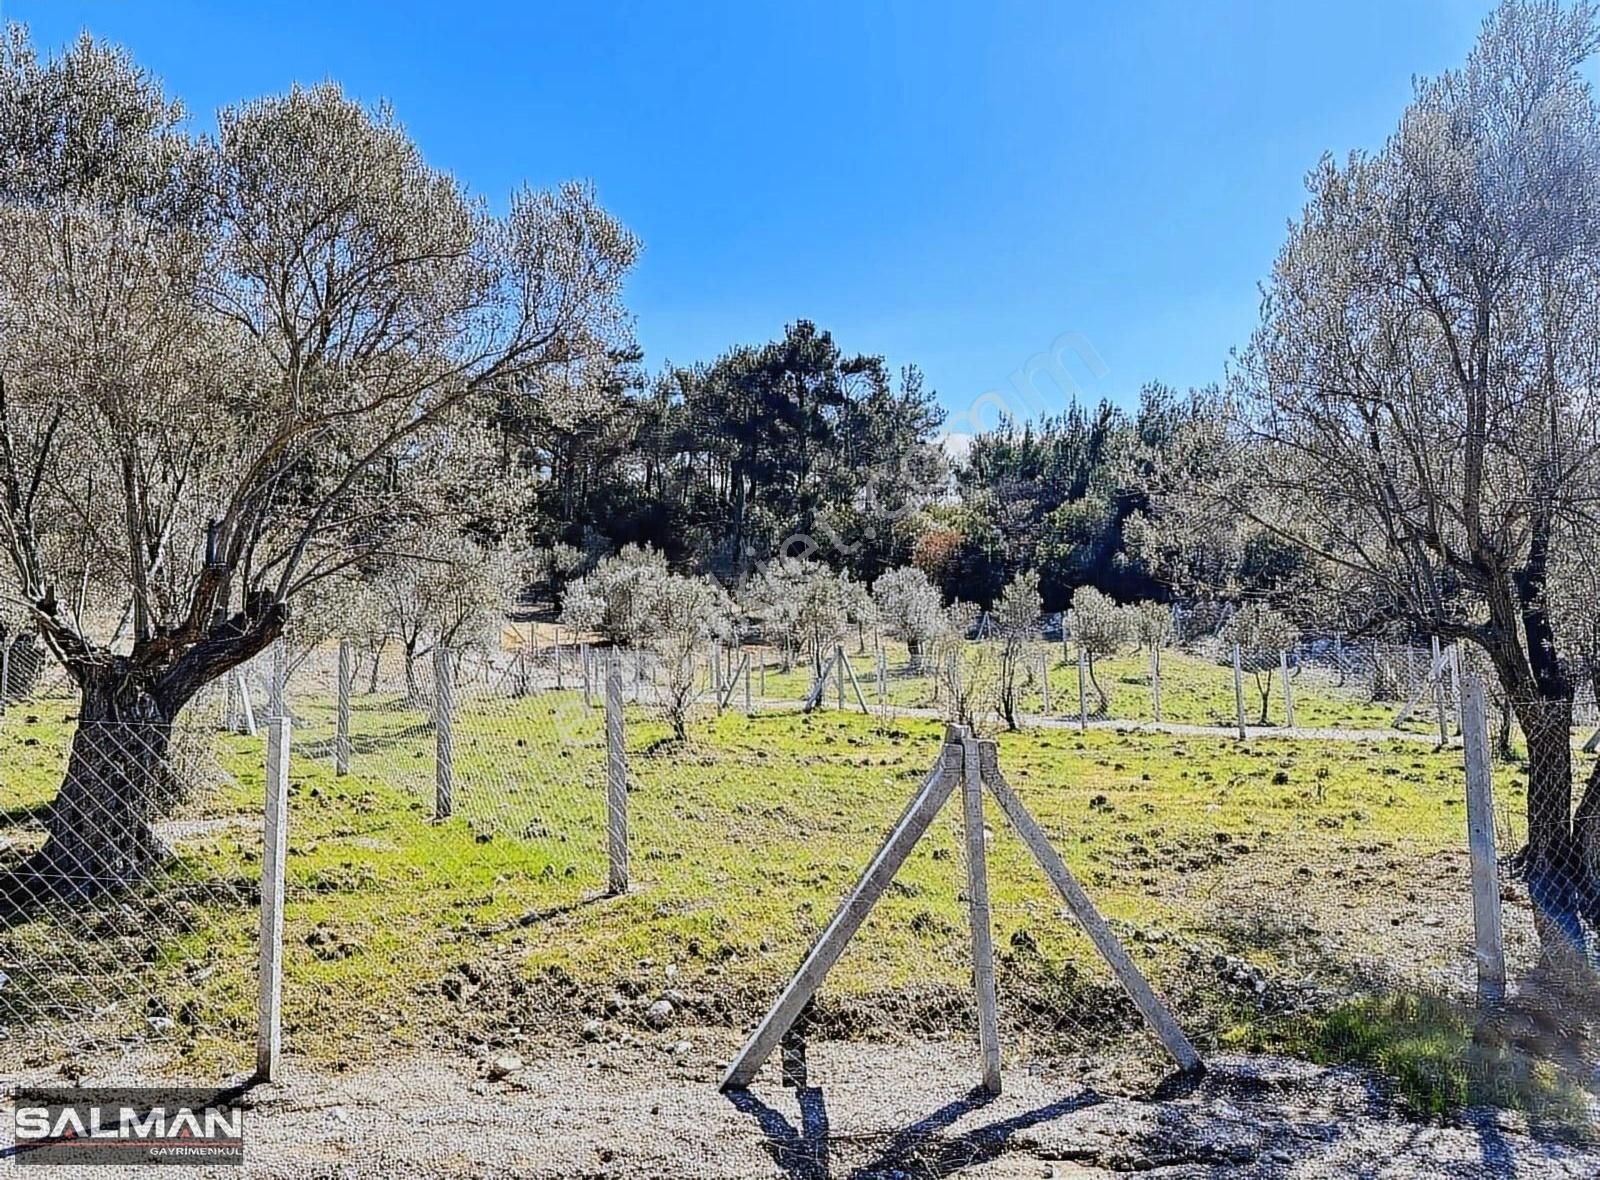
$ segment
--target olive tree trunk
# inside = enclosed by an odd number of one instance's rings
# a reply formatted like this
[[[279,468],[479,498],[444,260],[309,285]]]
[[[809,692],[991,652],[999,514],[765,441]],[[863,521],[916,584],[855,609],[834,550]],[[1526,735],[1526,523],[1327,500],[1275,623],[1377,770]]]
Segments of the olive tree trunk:
[[[110,667],[92,668],[82,674],[81,708],[63,781],[46,819],[48,838],[28,868],[53,895],[82,898],[136,884],[161,862],[167,852],[153,824],[179,802],[189,787],[170,757],[175,718],[157,704],[146,685],[127,673],[120,660]]]

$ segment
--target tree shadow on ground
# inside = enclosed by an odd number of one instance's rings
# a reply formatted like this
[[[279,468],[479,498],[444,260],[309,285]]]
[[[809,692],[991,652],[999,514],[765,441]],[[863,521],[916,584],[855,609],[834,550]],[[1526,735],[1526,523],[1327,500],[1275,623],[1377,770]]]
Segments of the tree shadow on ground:
[[[351,760],[383,753],[406,746],[418,739],[432,735],[435,730],[431,722],[424,721],[376,732],[368,731],[352,734],[350,741]],[[335,753],[335,737],[298,741],[294,750],[297,757],[315,760],[331,761]]]

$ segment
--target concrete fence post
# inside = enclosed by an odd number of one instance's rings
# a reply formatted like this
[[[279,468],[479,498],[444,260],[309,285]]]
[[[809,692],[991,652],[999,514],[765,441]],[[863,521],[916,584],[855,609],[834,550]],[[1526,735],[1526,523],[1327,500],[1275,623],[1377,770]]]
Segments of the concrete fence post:
[[[1287,652],[1280,652],[1280,667],[1282,677],[1286,716],[1286,726],[1291,729],[1296,727],[1295,700],[1291,674],[1291,666]]]
[[[1447,704],[1444,660],[1439,640],[1436,635],[1431,641],[1432,651],[1432,661],[1431,670],[1433,678],[1435,705],[1441,746],[1448,746],[1450,738],[1449,726],[1450,720]]]
[[[272,644],[270,664],[269,705],[269,720],[276,719],[288,715],[287,692],[287,644],[285,639],[281,637]]]
[[[334,748],[335,772],[338,777],[348,775],[350,769],[351,751],[351,683],[353,675],[352,661],[353,649],[350,640],[340,640],[338,648],[337,679],[336,731]]]
[[[1486,697],[1481,679],[1471,675],[1462,682],[1463,743],[1467,796],[1467,821],[1475,926],[1475,952],[1480,1006],[1495,1006],[1504,999],[1506,980],[1503,929],[1494,820],[1490,738]]]
[[[449,650],[441,644],[435,647],[433,653],[434,681],[434,702],[433,717],[436,741],[436,799],[435,818],[442,821],[453,815],[454,772],[453,757],[454,684],[453,669]]]
[[[1078,651],[1078,693],[1080,732],[1086,732],[1088,715],[1087,704],[1087,683],[1088,663],[1086,650],[1080,645]]]
[[[1237,735],[1240,741],[1247,739],[1245,704],[1243,685],[1242,658],[1240,644],[1234,642],[1232,655],[1234,687],[1236,702]]]
[[[262,868],[260,887],[260,925],[258,963],[258,996],[257,1079],[271,1082],[277,1073],[281,1054],[282,955],[284,924],[285,865],[287,846],[287,803],[292,725],[286,716],[273,717],[268,732]]]
[[[1160,652],[1159,646],[1152,646],[1150,664],[1151,685],[1154,720],[1158,723],[1163,722]]]
[[[630,881],[628,822],[628,777],[625,732],[625,717],[620,668],[614,655],[607,668],[605,691],[605,711],[607,750],[607,820],[608,892],[614,896],[627,892]]]

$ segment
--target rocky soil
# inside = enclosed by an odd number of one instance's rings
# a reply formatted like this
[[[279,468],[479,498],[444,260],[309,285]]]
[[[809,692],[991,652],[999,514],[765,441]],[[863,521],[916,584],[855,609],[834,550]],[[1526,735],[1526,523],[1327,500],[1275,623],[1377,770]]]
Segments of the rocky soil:
[[[1511,1115],[1475,1111],[1451,1125],[1423,1125],[1405,1120],[1365,1074],[1273,1058],[1218,1057],[1198,1082],[1169,1079],[1154,1089],[1121,1093],[1115,1080],[1086,1080],[1083,1070],[1008,1072],[1002,1097],[971,1093],[972,1054],[959,1044],[887,1046],[829,1043],[812,1047],[802,1070],[791,1057],[787,1079],[770,1063],[756,1088],[729,1096],[716,1090],[720,1067],[734,1047],[724,1035],[677,1031],[655,1043],[624,1047],[595,1043],[531,1060],[502,1051],[471,1057],[408,1060],[331,1077],[290,1070],[283,1082],[249,1091],[247,1176],[305,1180],[338,1177],[710,1178],[714,1180],[881,1180],[955,1176],[1101,1178],[1136,1174],[1161,1180],[1276,1178],[1594,1177],[1600,1174],[1600,1149],[1542,1139]]]

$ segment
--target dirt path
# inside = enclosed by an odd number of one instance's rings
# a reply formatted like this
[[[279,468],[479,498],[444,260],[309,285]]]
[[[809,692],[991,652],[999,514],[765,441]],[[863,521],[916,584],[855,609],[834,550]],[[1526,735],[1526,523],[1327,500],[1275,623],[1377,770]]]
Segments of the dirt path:
[[[1007,1073],[1004,1096],[984,1101],[967,1091],[966,1046],[814,1046],[805,1089],[781,1086],[771,1065],[756,1089],[730,1097],[717,1093],[717,1067],[730,1048],[723,1035],[679,1054],[591,1045],[530,1064],[500,1080],[488,1081],[484,1063],[463,1059],[412,1060],[329,1078],[291,1070],[284,1083],[252,1091],[245,1176],[307,1180],[323,1177],[607,1177],[613,1180],[698,1176],[710,1180],[882,1180],[945,1176],[1103,1178],[1138,1174],[1164,1180],[1287,1178],[1586,1177],[1600,1176],[1600,1153],[1536,1141],[1509,1119],[1483,1115],[1452,1126],[1424,1126],[1400,1119],[1370,1080],[1360,1074],[1268,1058],[1218,1058],[1200,1082],[1140,1096],[1116,1096],[1068,1075],[1036,1070]],[[108,1179],[123,1169],[96,1169]]]

